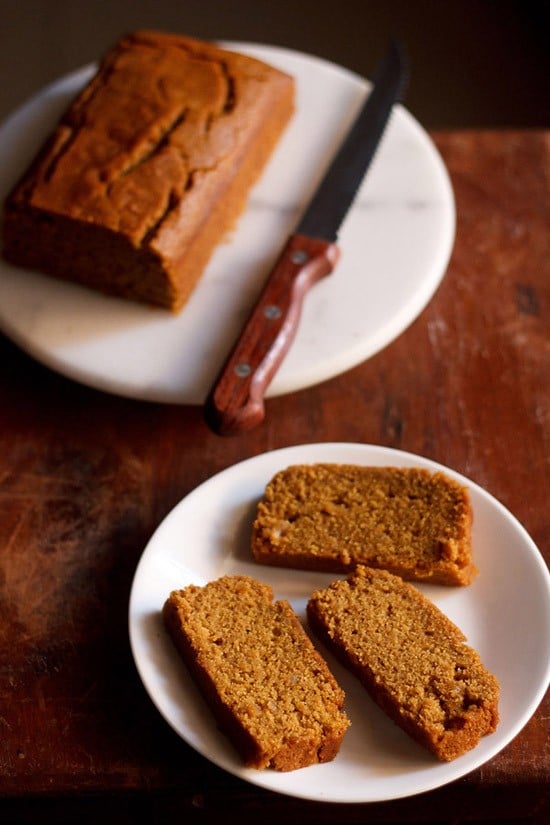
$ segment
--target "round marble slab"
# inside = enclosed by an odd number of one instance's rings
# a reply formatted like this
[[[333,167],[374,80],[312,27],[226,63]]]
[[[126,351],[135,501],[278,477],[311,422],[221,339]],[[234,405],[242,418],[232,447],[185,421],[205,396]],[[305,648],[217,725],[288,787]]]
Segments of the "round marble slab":
[[[268,273],[370,87],[368,82],[347,70],[318,58],[278,47],[233,42],[222,45],[259,58],[295,76],[297,87],[296,113],[250,197],[248,207],[232,235],[218,247],[189,302],[178,315],[108,297],[75,285],[0,263],[0,329],[18,345],[42,364],[76,381],[112,393],[156,402],[202,404]],[[314,286],[306,300],[296,340],[266,394],[274,396],[305,388],[352,368],[385,347],[406,329],[429,302],[445,273],[454,242],[455,222],[454,198],[446,169],[431,139],[403,105],[396,107],[368,174],[340,232],[341,259],[334,273]],[[0,195],[3,199],[72,98],[94,73],[90,65],[53,83],[16,111],[0,128]]]

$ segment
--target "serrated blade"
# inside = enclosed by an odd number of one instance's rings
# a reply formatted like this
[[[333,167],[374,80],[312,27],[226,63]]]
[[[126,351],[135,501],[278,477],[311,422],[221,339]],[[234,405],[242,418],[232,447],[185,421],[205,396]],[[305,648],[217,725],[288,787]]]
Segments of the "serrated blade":
[[[393,40],[373,75],[373,87],[310,202],[295,231],[299,234],[334,242],[337,238],[339,229],[354,199],[375,154],[395,103],[402,99],[406,88],[408,71],[402,47]]]

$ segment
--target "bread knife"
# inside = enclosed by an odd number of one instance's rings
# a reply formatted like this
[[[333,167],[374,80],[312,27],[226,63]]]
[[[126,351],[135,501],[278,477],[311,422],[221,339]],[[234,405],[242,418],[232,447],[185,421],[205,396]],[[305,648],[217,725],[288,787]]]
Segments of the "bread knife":
[[[337,241],[339,228],[343,222],[374,156],[395,103],[402,99],[406,87],[408,74],[402,46],[392,41],[374,72],[372,89],[295,229],[286,242],[266,281],[262,291],[208,395],[204,408],[205,420],[212,430],[219,435],[234,435],[251,430],[262,422],[265,416],[265,393],[289,349],[298,328],[303,302],[308,290],[319,280],[333,271],[340,257]]]

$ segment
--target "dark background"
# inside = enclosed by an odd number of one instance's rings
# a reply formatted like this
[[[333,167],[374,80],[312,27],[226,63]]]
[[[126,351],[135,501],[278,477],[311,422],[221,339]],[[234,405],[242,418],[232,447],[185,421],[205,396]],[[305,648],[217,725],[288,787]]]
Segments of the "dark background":
[[[209,39],[233,39],[281,45],[323,57],[368,77],[389,36],[398,35],[407,46],[412,70],[406,106],[427,129],[481,127],[550,127],[550,5],[548,0],[328,0],[92,0],[0,0],[0,120],[44,84],[95,59],[123,33],[138,27],[152,27]]]

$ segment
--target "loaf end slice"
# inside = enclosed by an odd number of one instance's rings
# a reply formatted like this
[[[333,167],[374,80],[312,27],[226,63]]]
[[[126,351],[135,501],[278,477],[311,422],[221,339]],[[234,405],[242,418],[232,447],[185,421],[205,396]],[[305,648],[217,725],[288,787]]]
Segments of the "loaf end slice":
[[[233,744],[246,766],[258,769],[271,768],[280,771],[288,771],[332,760],[338,752],[350,722],[344,710],[344,695],[324,660],[313,645],[287,601],[274,601],[271,587],[246,576],[225,576],[202,587],[191,585],[170,595],[162,609],[165,625],[182,658],[202,692],[221,730]]]
[[[359,566],[346,580],[334,582],[328,588],[314,592],[307,606],[308,621],[313,631],[325,644],[360,680],[376,703],[409,735],[443,761],[451,761],[475,747],[482,737],[495,731],[498,723],[499,684],[495,676],[486,669],[477,652],[468,645],[462,631],[411,584],[388,572]]]
[[[258,506],[252,532],[251,549],[257,563],[329,572],[348,572],[359,564],[385,569],[410,581],[424,581],[447,585],[468,585],[475,575],[471,538],[472,510],[468,490],[445,473],[433,473],[421,468],[369,467],[354,465],[321,463],[308,465],[293,465],[276,474],[270,481]]]

